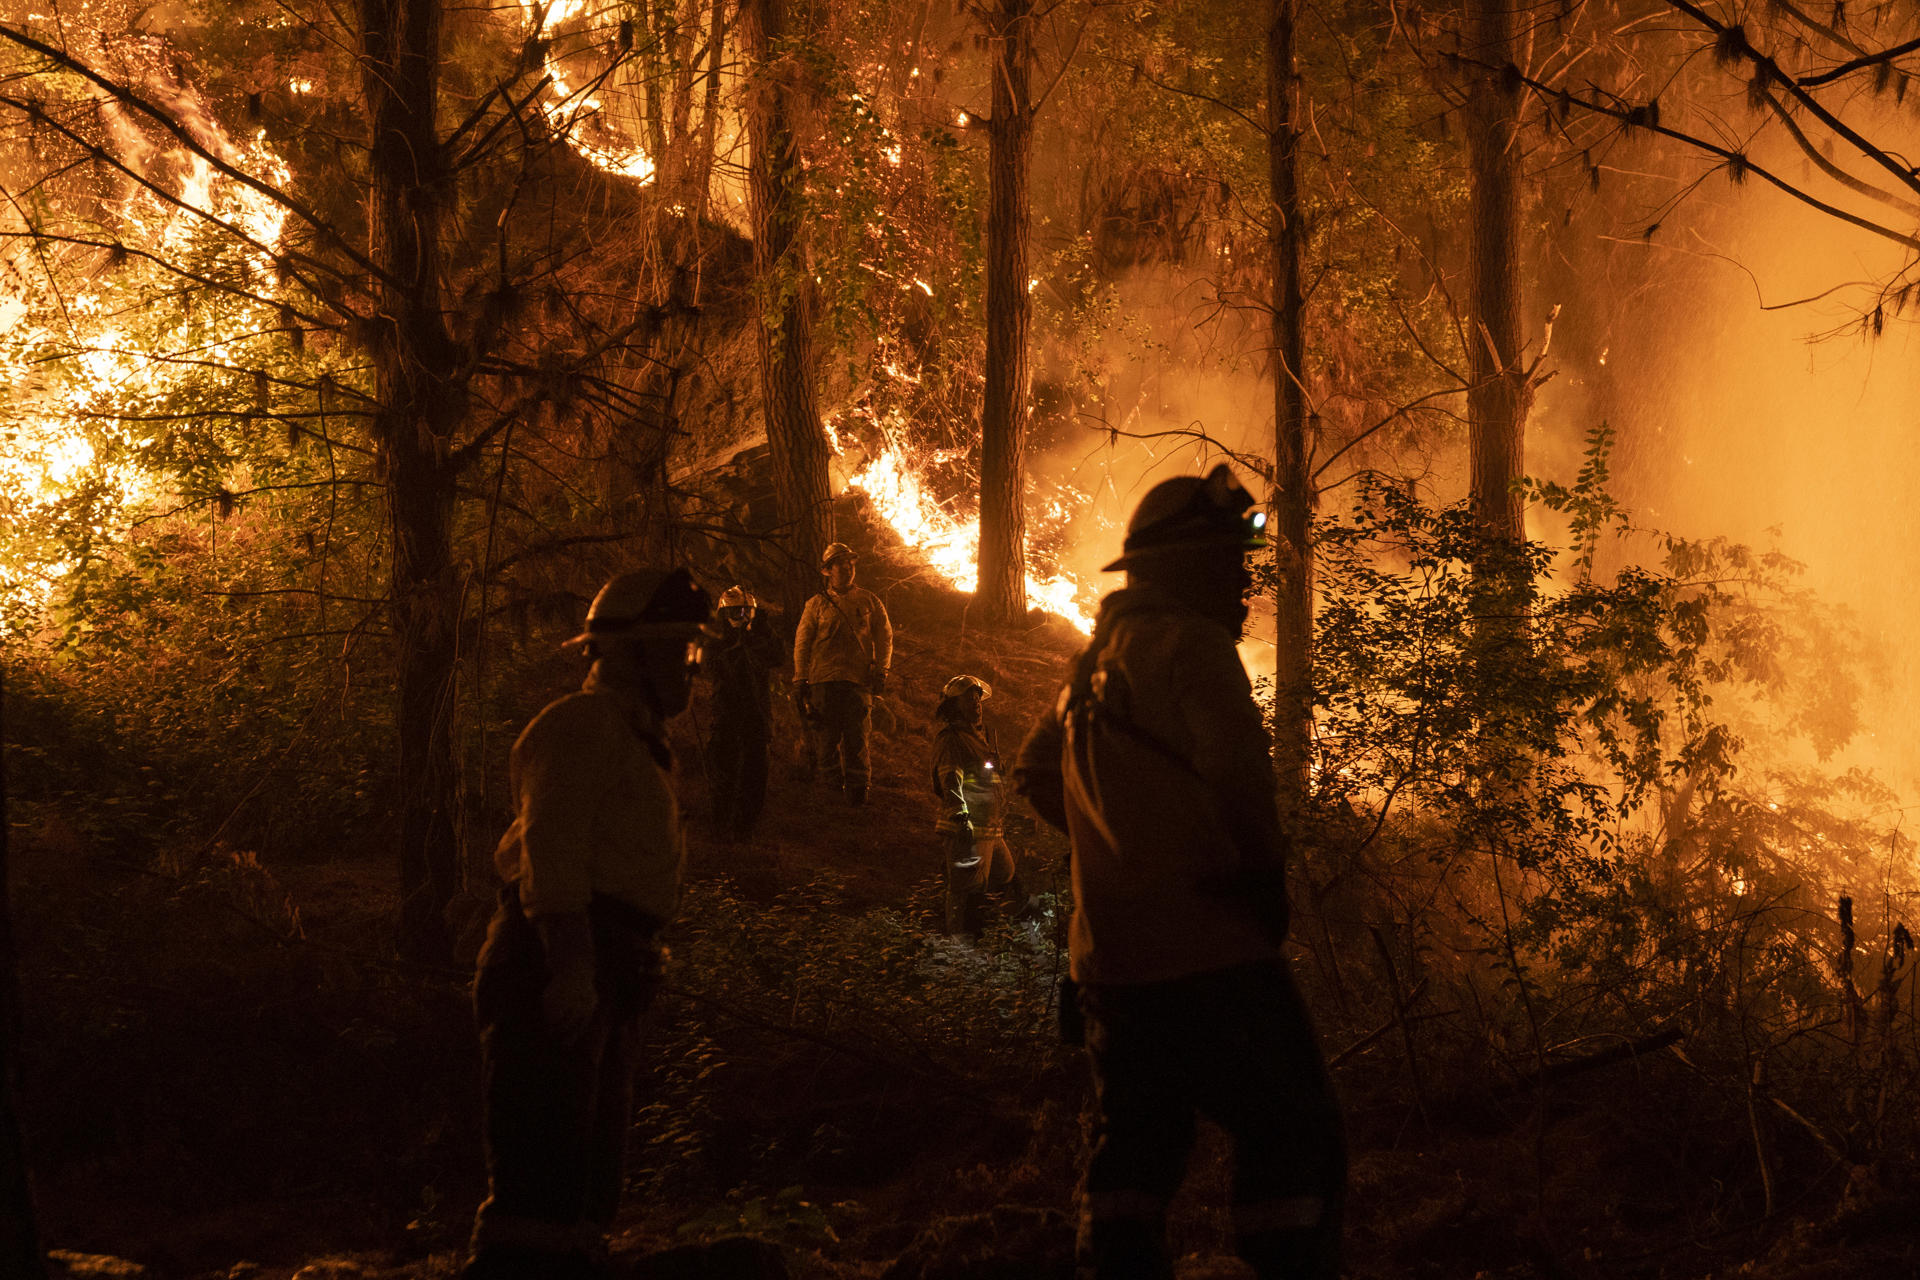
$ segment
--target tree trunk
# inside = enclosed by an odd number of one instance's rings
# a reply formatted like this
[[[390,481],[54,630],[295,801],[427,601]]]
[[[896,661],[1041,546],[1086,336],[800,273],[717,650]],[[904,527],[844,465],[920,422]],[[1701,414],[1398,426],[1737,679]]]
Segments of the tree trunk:
[[[38,1230],[35,1206],[19,1121],[18,1082],[22,1020],[19,1002],[17,957],[11,925],[11,907],[8,889],[8,819],[4,778],[0,776],[0,1275],[27,1280],[43,1280],[47,1273]]]
[[[741,45],[752,76],[746,103],[750,144],[750,201],[760,312],[758,339],[765,419],[779,515],[792,557],[785,585],[785,604],[793,610],[819,587],[819,555],[833,536],[827,466],[830,449],[821,425],[812,373],[812,312],[814,285],[798,230],[804,208],[801,167],[792,128],[791,68],[776,61],[785,32],[783,0],[744,0],[740,13]]]
[[[1522,475],[1528,394],[1521,365],[1519,250],[1520,224],[1520,94],[1517,79],[1496,71],[1476,76],[1470,81],[1466,117],[1470,153],[1471,213],[1471,307],[1467,340],[1471,385],[1468,392],[1472,509],[1488,534],[1517,542],[1524,537],[1522,503],[1512,484]],[[1505,68],[1515,63],[1515,0],[1467,0],[1467,52],[1474,60]]]
[[[377,314],[369,342],[377,399],[373,425],[388,514],[392,556],[389,605],[396,657],[400,802],[399,863],[403,898],[398,941],[403,954],[442,961],[450,949],[443,915],[459,883],[455,822],[457,779],[452,743],[459,588],[451,560],[451,524],[455,474],[448,458],[450,437],[461,416],[461,392],[452,382],[453,348],[440,300],[440,229],[448,185],[435,125],[441,12],[439,0],[362,0],[362,51],[370,133],[369,256],[379,269]]]
[[[725,49],[725,0],[712,0],[709,12],[710,23],[706,47],[707,54],[700,142],[694,158],[694,168],[687,181],[695,203],[691,207],[697,219],[705,217],[710,199],[711,178],[721,103],[721,72]]]
[[[1311,652],[1312,638],[1312,566],[1309,523],[1313,499],[1309,469],[1309,416],[1303,384],[1303,302],[1301,276],[1304,236],[1298,192],[1298,82],[1295,72],[1295,24],[1298,0],[1270,0],[1267,40],[1267,90],[1270,107],[1269,160],[1272,202],[1270,243],[1273,275],[1271,322],[1275,391],[1275,468],[1272,500],[1276,563],[1276,656],[1274,756],[1283,812],[1297,811],[1308,795],[1312,718]]]
[[[1032,0],[997,0],[988,20],[992,77],[986,287],[987,332],[982,431],[977,600],[989,620],[1014,621],[1026,617],[1026,585],[1024,519],[1025,477],[1024,456],[1029,394],[1028,338],[1031,308],[1029,288],[1029,171],[1032,118],[1029,84],[1032,56]]]

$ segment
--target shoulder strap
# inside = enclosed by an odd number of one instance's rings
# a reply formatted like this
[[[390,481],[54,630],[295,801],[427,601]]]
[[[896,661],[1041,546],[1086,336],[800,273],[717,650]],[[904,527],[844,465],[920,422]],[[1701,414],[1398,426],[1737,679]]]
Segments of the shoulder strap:
[[[858,635],[860,645],[867,656],[870,664],[873,660],[873,651],[870,637],[854,618],[849,615],[830,591],[823,591],[821,594]]]

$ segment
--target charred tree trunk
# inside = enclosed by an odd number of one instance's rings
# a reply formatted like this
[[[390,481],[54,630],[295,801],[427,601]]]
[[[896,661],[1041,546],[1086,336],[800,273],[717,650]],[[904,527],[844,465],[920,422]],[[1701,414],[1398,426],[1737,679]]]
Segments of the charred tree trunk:
[[[1272,202],[1270,241],[1273,277],[1271,328],[1275,389],[1275,462],[1273,503],[1276,567],[1276,678],[1274,757],[1283,811],[1297,811],[1308,793],[1312,719],[1311,649],[1312,641],[1312,566],[1309,523],[1313,500],[1310,471],[1309,415],[1303,384],[1303,300],[1301,267],[1304,245],[1298,186],[1298,82],[1295,72],[1295,24],[1298,0],[1270,0],[1267,40],[1267,90],[1270,107],[1269,159]]]
[[[1029,84],[1032,59],[1032,0],[996,0],[988,18],[992,84],[989,130],[989,207],[987,225],[986,309],[987,331],[983,409],[977,599],[989,619],[1011,621],[1026,617],[1024,502],[1026,488],[1024,458],[1029,392],[1028,339],[1031,309],[1029,286],[1029,174],[1032,115]]]
[[[1524,536],[1522,503],[1513,486],[1523,471],[1528,390],[1521,364],[1519,246],[1520,226],[1520,79],[1504,70],[1515,66],[1515,0],[1467,0],[1466,38],[1471,59],[1501,69],[1478,75],[1470,83],[1466,111],[1471,183],[1471,307],[1467,338],[1471,384],[1467,395],[1470,429],[1472,510],[1488,534],[1518,543]]]
[[[30,1175],[21,1134],[18,1089],[22,1019],[19,1001],[17,957],[11,923],[11,907],[8,889],[8,821],[4,775],[0,777],[0,1275],[27,1280],[43,1280],[47,1273],[40,1241]]]
[[[440,298],[440,231],[449,186],[435,125],[441,13],[439,0],[362,0],[362,59],[370,132],[369,256],[378,269],[377,310],[368,338],[377,402],[373,423],[391,538],[390,616],[396,653],[400,802],[401,951],[421,959],[446,959],[449,947],[444,912],[458,886],[459,869],[455,822],[457,778],[452,739],[460,587],[452,565],[451,530],[455,474],[448,444],[461,415],[461,392],[451,375],[455,356]]]
[[[791,69],[778,51],[785,34],[783,0],[743,0],[740,13],[741,44],[752,78],[746,104],[751,152],[750,201],[760,312],[758,335],[765,420],[778,509],[792,557],[784,601],[793,610],[819,586],[818,559],[833,536],[827,465],[830,451],[821,425],[812,373],[812,312],[814,289],[798,230],[804,207],[803,179],[793,128]]]

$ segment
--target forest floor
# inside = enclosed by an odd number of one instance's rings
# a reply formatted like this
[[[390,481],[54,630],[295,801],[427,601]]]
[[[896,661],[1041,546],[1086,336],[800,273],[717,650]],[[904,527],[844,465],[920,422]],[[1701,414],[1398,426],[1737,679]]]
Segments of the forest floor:
[[[778,1274],[737,1252],[743,1235],[776,1245],[791,1275],[918,1280],[1065,1275],[1074,1183],[1088,1124],[1085,1066],[1053,1039],[1048,999],[1060,962],[1057,923],[997,929],[978,950],[937,936],[940,876],[924,774],[930,710],[944,679],[965,670],[994,684],[989,710],[1007,754],[1052,693],[1079,638],[1058,623],[1018,634],[967,627],[957,597],[875,573],[899,629],[894,689],[875,715],[873,796],[864,809],[796,776],[795,723],[782,709],[766,822],[749,845],[712,839],[699,760],[703,706],[676,728],[690,843],[689,901],[673,936],[676,982],[649,1026],[631,1189],[615,1250],[639,1278]],[[28,1038],[23,1095],[46,1241],[72,1274],[326,1279],[451,1276],[483,1188],[466,969],[401,965],[391,960],[392,869],[383,849],[344,850],[329,862],[284,862],[219,846],[157,862],[98,845],[57,805],[15,806],[11,848]],[[1545,1095],[1431,1093],[1399,1059],[1398,1038],[1325,1015],[1321,1028],[1347,1106],[1353,1155],[1349,1269],[1356,1278],[1920,1278],[1920,1197],[1812,1157],[1756,1204],[1752,1141],[1736,1101],[1704,1094],[1679,1056],[1660,1054],[1593,1072]],[[1226,1213],[1231,1159],[1218,1132],[1204,1130],[1170,1228],[1182,1280],[1235,1276]],[[1064,850],[1056,834],[1016,817],[1010,833],[1037,890],[1057,895]]]

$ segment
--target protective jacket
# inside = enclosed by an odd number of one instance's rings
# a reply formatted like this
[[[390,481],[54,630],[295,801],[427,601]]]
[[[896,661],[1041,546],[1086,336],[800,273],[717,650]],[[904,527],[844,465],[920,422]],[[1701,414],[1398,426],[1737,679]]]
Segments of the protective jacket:
[[[726,627],[719,638],[706,646],[702,665],[712,678],[716,714],[723,722],[746,729],[766,730],[771,724],[771,693],[768,674],[783,664],[783,642],[763,616],[758,615],[746,627]]]
[[[892,651],[892,628],[884,605],[876,595],[856,585],[843,592],[825,590],[807,600],[795,637],[794,680],[811,683],[844,682],[867,685],[890,670]]]
[[[1103,600],[1093,639],[1052,707],[1036,724],[1020,752],[1014,781],[1041,815],[1070,834],[1075,911],[1070,928],[1071,971],[1075,982],[1092,985],[1157,982],[1279,957],[1284,934],[1284,842],[1279,824],[1268,736],[1230,629],[1156,586],[1136,584]]]
[[[637,694],[601,678],[597,667],[580,691],[553,702],[525,728],[511,751],[510,774],[516,817],[496,848],[493,861],[502,880],[512,884],[526,916],[586,911],[597,895],[612,898],[664,923],[675,915],[683,872],[684,846],[677,804],[668,775],[671,759],[658,720]]]
[[[1000,832],[1003,814],[1001,763],[992,732],[986,726],[945,722],[935,731],[930,768],[933,790],[938,802],[936,830],[953,833],[970,827],[977,836]]]

